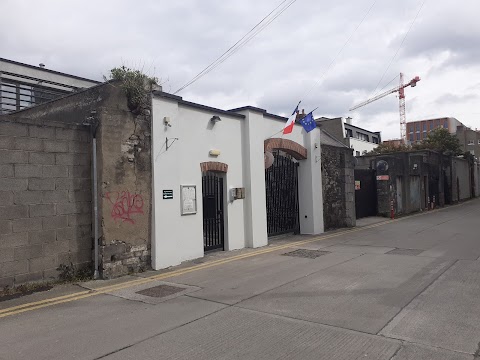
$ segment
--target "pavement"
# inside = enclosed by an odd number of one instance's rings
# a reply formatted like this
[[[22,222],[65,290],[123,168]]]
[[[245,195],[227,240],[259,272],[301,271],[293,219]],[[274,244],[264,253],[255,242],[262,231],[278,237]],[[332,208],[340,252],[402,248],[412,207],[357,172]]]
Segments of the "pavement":
[[[359,227],[315,236],[287,236],[274,239],[265,248],[211,253],[201,259],[159,272],[153,271],[119,279],[60,286],[51,290],[0,303],[0,359],[256,359],[321,359],[456,360],[480,358],[480,241],[479,230],[480,198],[465,203],[392,221],[375,218],[362,220]]]

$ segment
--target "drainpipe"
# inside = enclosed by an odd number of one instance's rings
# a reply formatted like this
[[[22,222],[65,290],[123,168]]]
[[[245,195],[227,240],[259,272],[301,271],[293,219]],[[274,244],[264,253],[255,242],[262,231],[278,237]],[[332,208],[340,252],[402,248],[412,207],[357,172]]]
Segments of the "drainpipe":
[[[96,130],[96,126],[94,132],[92,126],[93,139],[92,143],[93,143],[92,147],[93,165],[93,193],[94,215],[94,279],[99,279],[99,261],[98,226],[98,193],[97,186],[98,182],[97,169],[97,161]]]
[[[94,279],[99,279],[99,247],[98,240],[99,236],[98,205],[98,184],[97,161],[97,148],[96,135],[98,127],[98,121],[96,117],[96,112],[95,110],[91,112],[91,116],[87,118],[83,125],[90,126],[92,137],[92,155],[93,171],[92,178],[93,186],[92,186],[94,221]]]

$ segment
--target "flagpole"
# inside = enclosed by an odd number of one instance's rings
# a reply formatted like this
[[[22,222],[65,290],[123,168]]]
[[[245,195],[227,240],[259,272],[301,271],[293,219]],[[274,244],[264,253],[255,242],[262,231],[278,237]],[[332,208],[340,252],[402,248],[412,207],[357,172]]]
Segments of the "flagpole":
[[[283,132],[285,127],[283,128],[277,132],[266,138],[265,140],[269,139],[278,134],[281,132]],[[297,110],[299,105],[300,105],[302,101],[300,100],[295,108],[294,112],[295,114],[295,110]],[[285,134],[282,134],[282,138],[283,136]],[[295,121],[296,123],[296,120]]]

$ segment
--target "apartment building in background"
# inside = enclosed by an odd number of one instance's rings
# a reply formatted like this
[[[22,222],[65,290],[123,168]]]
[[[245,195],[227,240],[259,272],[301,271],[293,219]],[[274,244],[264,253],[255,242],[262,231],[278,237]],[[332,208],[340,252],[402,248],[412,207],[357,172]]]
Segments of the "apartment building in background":
[[[427,119],[423,120],[419,120],[407,123],[407,139],[411,144],[420,142],[426,138],[428,133],[432,130],[437,128],[442,127],[448,130],[451,134],[456,134],[457,128],[459,126],[464,126],[460,121],[455,118],[451,117],[443,117],[445,118]]]
[[[407,123],[407,140],[411,143],[418,143],[425,139],[430,131],[437,128],[442,127],[448,130],[451,134],[456,135],[460,142],[460,145],[463,152],[469,152],[477,158],[480,158],[480,131],[471,129],[455,118],[451,117],[440,118],[423,120],[419,120]]]
[[[465,126],[458,126],[457,128],[456,135],[460,142],[461,147],[463,152],[469,152],[476,157],[474,158],[480,159],[480,130],[474,130]]]
[[[24,109],[34,105],[38,105],[83,89],[91,87],[100,83],[100,82],[52,70],[46,69],[44,64],[39,64],[39,66],[34,66],[2,58],[0,58],[0,114],[3,114]]]
[[[382,141],[380,132],[375,132],[361,128],[352,124],[352,119],[348,117],[346,118],[341,117],[333,118],[320,117],[316,119],[317,125],[322,129],[326,131],[335,138],[354,150],[354,156],[362,156],[376,148]]]

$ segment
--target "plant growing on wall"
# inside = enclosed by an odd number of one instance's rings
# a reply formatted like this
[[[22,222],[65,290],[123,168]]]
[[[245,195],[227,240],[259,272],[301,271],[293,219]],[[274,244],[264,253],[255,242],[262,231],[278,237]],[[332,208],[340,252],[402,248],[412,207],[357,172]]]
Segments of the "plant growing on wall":
[[[134,70],[124,66],[116,67],[110,70],[109,80],[105,77],[105,81],[110,80],[116,80],[121,82],[121,86],[126,95],[128,103],[128,108],[135,113],[140,113],[142,109],[148,107],[148,92],[152,90],[155,85],[158,85],[158,78],[147,76],[138,70]]]

